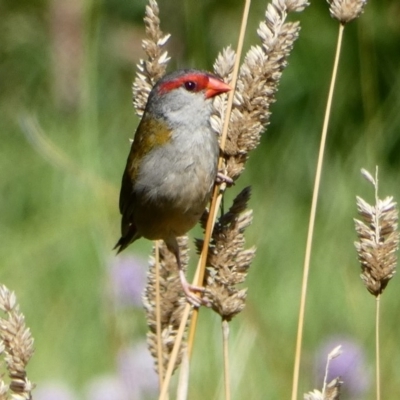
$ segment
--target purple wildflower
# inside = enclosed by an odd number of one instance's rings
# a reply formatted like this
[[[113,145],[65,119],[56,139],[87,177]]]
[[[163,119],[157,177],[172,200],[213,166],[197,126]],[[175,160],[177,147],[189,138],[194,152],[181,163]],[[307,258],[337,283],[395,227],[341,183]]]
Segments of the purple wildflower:
[[[137,395],[134,399],[140,399],[146,396],[150,398],[155,397],[158,392],[158,379],[154,369],[153,361],[145,343],[144,342],[135,346],[127,347],[120,350],[117,361],[119,374],[125,386],[128,393]]]
[[[53,381],[50,382],[46,382],[40,383],[34,391],[34,396],[35,400],[75,400],[79,397],[64,383]]]
[[[136,397],[131,396],[127,393],[125,389],[122,381],[118,377],[110,375],[98,377],[89,382],[87,386],[85,399],[90,400],[131,400],[136,399]]]
[[[110,276],[112,295],[116,305],[120,307],[142,307],[142,295],[146,281],[147,264],[138,258],[130,255],[119,255],[113,259],[110,268]]]

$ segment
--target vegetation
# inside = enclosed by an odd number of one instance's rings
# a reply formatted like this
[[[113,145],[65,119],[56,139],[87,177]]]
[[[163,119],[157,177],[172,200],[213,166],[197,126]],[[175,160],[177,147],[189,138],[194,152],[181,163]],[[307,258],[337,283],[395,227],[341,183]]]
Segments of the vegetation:
[[[64,2],[22,1],[0,3],[0,124],[0,237],[1,283],[17,293],[19,303],[35,341],[35,353],[28,367],[29,379],[40,387],[50,380],[63,381],[83,397],[88,384],[98,377],[120,371],[119,349],[144,342],[147,323],[141,305],[115,302],[113,272],[117,262],[112,248],[119,236],[118,191],[130,141],[138,121],[133,109],[131,89],[136,64],[143,55],[139,44],[144,36],[143,18],[145,1]],[[246,243],[258,249],[247,279],[248,293],[245,310],[231,322],[231,365],[232,398],[288,399],[292,377],[299,298],[308,219],[323,114],[334,55],[338,23],[330,18],[326,3],[314,3],[297,17],[301,22],[301,31],[280,84],[268,129],[235,186],[234,193],[251,184],[254,221],[246,232]],[[321,376],[316,377],[314,356],[332,336],[350,340],[361,348],[366,362],[359,381],[366,381],[367,394],[359,394],[362,399],[374,399],[374,299],[364,288],[353,242],[357,239],[352,218],[357,217],[356,194],[373,204],[375,195],[360,174],[361,167],[373,172],[379,164],[379,196],[400,199],[400,103],[399,4],[394,0],[368,4],[362,17],[346,27],[323,170],[309,281],[299,391],[303,393],[321,385]],[[170,69],[186,66],[209,69],[221,48],[236,43],[243,3],[238,1],[160,2],[161,24],[164,31],[173,34],[167,50],[172,57]],[[190,399],[222,398],[223,386],[220,325],[214,313],[201,312],[191,366]],[[382,398],[391,398],[400,385],[397,317],[400,304],[395,276],[381,300],[381,352]],[[244,52],[256,41],[256,27],[264,16],[265,4],[252,4]],[[128,253],[146,260],[152,244],[142,239],[129,248]],[[199,230],[191,233],[191,237],[199,236]]]

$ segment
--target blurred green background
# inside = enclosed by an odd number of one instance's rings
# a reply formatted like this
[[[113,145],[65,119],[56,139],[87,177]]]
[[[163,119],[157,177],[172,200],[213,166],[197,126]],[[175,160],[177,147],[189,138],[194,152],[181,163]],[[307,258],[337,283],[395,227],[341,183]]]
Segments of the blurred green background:
[[[112,248],[119,236],[118,191],[131,137],[138,122],[131,103],[131,86],[141,53],[145,0],[62,1],[58,0],[0,0],[0,281],[16,292],[35,339],[36,352],[27,370],[30,379],[38,383],[54,380],[62,381],[83,397],[86,385],[95,378],[115,372],[117,349],[128,342],[139,343],[145,339],[146,323],[140,306],[116,311],[110,298],[110,271],[116,262]],[[253,187],[254,224],[247,231],[247,244],[259,248],[246,284],[249,289],[247,307],[232,323],[231,359],[233,398],[272,399],[290,398],[297,317],[308,218],[320,132],[339,25],[329,15],[326,1],[315,1],[303,13],[289,16],[290,20],[300,19],[302,28],[280,86],[270,124],[259,147],[252,154],[245,172],[230,192],[236,193],[249,184]],[[300,386],[301,393],[323,385],[314,375],[314,354],[331,335],[350,338],[364,351],[365,365],[359,378],[370,380],[368,392],[358,398],[373,399],[374,298],[364,290],[353,244],[355,237],[352,218],[356,216],[355,195],[373,202],[373,189],[358,172],[363,167],[374,173],[375,165],[380,166],[380,195],[400,196],[400,3],[396,0],[385,0],[368,4],[360,19],[346,27],[324,165],[307,304]],[[169,69],[190,67],[210,69],[217,54],[225,45],[236,45],[243,4],[239,1],[159,0],[162,29],[173,34],[167,49],[172,57]],[[192,367],[189,399],[222,398],[222,368],[219,320],[210,311],[202,311]],[[400,303],[398,278],[392,280],[382,298],[382,356],[383,398],[395,398],[400,386],[400,354],[398,350]],[[265,12],[266,1],[253,1],[245,47],[258,43],[256,29]],[[129,248],[128,253],[146,258],[152,245],[143,239]]]

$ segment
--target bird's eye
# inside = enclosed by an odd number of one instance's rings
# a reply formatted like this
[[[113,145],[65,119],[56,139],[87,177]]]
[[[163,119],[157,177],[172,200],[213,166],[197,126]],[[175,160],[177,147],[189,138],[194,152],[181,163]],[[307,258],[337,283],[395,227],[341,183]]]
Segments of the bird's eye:
[[[188,81],[184,83],[185,89],[189,91],[193,91],[195,90],[197,86],[195,82],[191,81]]]

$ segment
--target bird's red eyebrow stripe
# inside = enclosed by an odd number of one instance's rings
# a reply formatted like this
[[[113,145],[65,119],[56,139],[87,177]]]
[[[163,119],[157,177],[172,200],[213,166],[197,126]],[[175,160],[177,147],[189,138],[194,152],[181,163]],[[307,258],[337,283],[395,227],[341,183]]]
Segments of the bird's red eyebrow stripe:
[[[209,79],[207,75],[195,74],[188,74],[183,76],[164,83],[160,86],[159,91],[162,93],[168,92],[181,86],[186,82],[191,81],[195,82],[197,85],[197,90],[195,91],[200,91],[206,88],[208,83]]]

